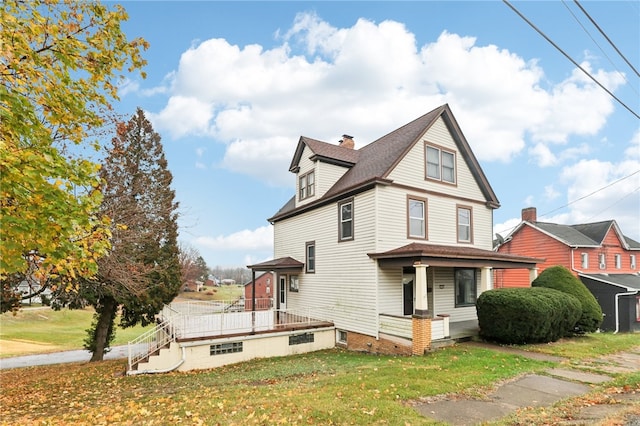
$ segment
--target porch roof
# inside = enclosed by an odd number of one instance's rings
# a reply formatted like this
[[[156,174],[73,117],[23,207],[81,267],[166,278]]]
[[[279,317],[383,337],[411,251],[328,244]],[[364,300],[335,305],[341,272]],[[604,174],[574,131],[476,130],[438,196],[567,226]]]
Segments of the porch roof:
[[[412,243],[401,247],[380,253],[368,253],[369,257],[378,261],[379,266],[411,266],[418,262],[429,266],[462,267],[491,267],[495,269],[510,269],[535,268],[538,263],[543,263],[545,259],[500,253],[494,251],[462,246],[450,246],[419,243]]]
[[[299,271],[304,267],[304,263],[300,262],[295,259],[291,257],[284,257],[270,260],[260,263],[246,266],[251,270],[258,271],[279,271],[288,270]]]

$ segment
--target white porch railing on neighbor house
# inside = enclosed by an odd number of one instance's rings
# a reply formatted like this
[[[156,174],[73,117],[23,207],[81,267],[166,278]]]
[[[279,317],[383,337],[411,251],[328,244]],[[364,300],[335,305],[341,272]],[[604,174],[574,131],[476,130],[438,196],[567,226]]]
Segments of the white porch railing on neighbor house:
[[[385,314],[379,314],[379,329],[381,333],[383,333],[408,339],[413,339],[413,325],[412,318],[409,317]],[[431,319],[431,340],[438,340],[447,337],[447,331],[449,327],[449,317],[438,316]]]

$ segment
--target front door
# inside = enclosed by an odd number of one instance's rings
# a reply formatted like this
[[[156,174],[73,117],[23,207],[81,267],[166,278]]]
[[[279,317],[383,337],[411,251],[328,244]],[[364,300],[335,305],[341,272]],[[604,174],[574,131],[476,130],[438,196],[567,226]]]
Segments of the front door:
[[[282,310],[286,310],[286,303],[287,281],[287,277],[288,276],[284,275],[279,277],[279,309]]]

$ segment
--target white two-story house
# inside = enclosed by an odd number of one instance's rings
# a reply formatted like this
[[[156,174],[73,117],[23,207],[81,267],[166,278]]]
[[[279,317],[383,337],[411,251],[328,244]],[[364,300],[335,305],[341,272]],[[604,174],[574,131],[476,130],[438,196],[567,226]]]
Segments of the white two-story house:
[[[450,325],[477,320],[475,302],[481,292],[492,287],[492,269],[511,268],[529,269],[531,279],[535,278],[536,265],[541,259],[498,253],[492,250],[493,212],[500,204],[448,105],[443,105],[359,149],[355,149],[353,138],[347,135],[336,145],[304,137],[300,138],[289,169],[295,175],[296,193],[269,221],[274,225],[274,260],[248,266],[254,271],[269,271],[275,274],[277,309],[293,311],[311,307],[336,325],[336,343],[351,349],[385,353],[420,354],[431,347],[432,341],[449,337]]]

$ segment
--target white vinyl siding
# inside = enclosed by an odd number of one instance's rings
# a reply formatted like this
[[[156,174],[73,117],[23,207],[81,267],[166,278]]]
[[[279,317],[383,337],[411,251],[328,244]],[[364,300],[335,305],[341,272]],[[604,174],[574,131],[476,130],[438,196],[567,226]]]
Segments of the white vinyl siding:
[[[450,314],[450,322],[457,322],[477,319],[477,314],[475,305],[466,307],[455,308],[454,273],[454,268],[433,268],[434,288],[433,305],[435,309],[432,315],[445,314]],[[479,281],[480,273],[476,272],[476,288],[478,293],[480,289],[480,283]],[[444,289],[439,288],[440,285],[444,285]]]
[[[378,187],[378,235],[376,251],[380,252],[400,247],[416,240],[408,238],[407,231],[407,197],[426,198],[428,202],[426,212],[428,239],[429,243],[447,245],[458,245],[457,219],[457,208],[460,202],[453,198],[433,195],[411,191],[393,186]],[[478,203],[473,206],[472,222],[473,242],[472,246],[483,249],[492,250],[492,210],[483,204]],[[357,222],[361,208],[356,205]]]
[[[327,192],[349,169],[349,168],[321,162],[318,162],[316,168],[316,194],[318,198],[322,197]]]
[[[375,221],[374,190],[355,196],[353,200],[356,213],[354,224],[354,240],[338,243],[337,210],[337,203],[331,203],[302,215],[276,222],[274,233],[274,258],[290,256],[304,263],[305,258],[305,242],[315,241],[316,258],[314,274],[299,273],[299,293],[288,293],[287,309],[293,310],[314,307],[330,307],[333,320],[336,327],[377,337],[378,314],[377,307],[377,264],[366,255],[375,251],[375,227],[370,225]],[[398,303],[402,303],[401,297]]]
[[[299,169],[296,178],[297,183],[296,190],[296,205],[299,206],[316,200],[322,197],[349,169],[349,168],[326,163],[319,161],[313,161],[309,159],[315,154],[309,148],[305,146],[298,165]],[[313,186],[314,195],[311,196],[307,194],[305,198],[300,201],[300,178],[312,171],[314,172],[314,188]]]

